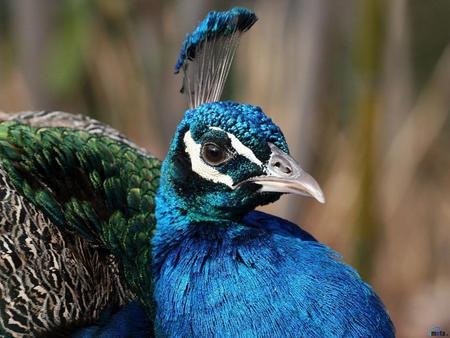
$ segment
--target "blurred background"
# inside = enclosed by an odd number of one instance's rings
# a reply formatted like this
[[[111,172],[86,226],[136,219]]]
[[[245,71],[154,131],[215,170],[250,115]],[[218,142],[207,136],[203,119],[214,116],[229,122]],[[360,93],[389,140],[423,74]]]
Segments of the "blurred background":
[[[183,39],[209,10],[224,10],[236,5],[252,8],[260,19],[241,42],[223,98],[258,105],[280,125],[290,145],[292,154],[321,184],[328,202],[323,206],[311,200],[286,196],[279,202],[264,209],[300,224],[317,238],[342,254],[378,292],[390,312],[400,337],[424,337],[435,325],[450,332],[450,0],[349,0],[221,1],[217,0],[163,1],[139,0],[0,0],[0,109],[9,113],[27,110],[61,110],[89,115],[110,124],[161,158],[165,155],[171,137],[187,106],[186,98],[179,93],[182,76],[173,76],[173,68]]]

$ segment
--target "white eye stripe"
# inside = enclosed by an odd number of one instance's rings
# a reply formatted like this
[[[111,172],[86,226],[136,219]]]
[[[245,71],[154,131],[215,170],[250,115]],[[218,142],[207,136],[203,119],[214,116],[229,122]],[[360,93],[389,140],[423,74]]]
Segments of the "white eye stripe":
[[[233,186],[233,179],[229,176],[221,173],[213,167],[209,166],[202,160],[200,156],[201,148],[201,144],[197,144],[193,139],[190,131],[187,131],[184,136],[185,149],[189,156],[191,161],[192,170],[202,177],[210,181],[217,183],[222,183],[232,188]]]
[[[220,128],[216,127],[208,127],[211,129],[221,131],[226,133],[231,141],[232,146],[238,154],[243,156],[245,157],[252,162],[260,166],[264,165],[263,164],[254,154],[252,150],[244,145],[236,136],[230,133],[226,132]]]

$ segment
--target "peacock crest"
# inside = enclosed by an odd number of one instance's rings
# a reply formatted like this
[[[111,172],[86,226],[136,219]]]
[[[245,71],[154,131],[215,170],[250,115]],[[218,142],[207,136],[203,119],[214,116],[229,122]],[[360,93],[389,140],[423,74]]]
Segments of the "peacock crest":
[[[224,12],[211,11],[192,33],[188,34],[183,43],[175,68],[175,73],[178,74],[182,69],[183,75],[183,83],[181,92],[187,95],[190,108],[194,108],[206,102],[214,102],[219,101],[236,51],[239,45],[240,38],[243,33],[250,29],[257,20],[256,15],[251,11],[245,8],[238,7]]]

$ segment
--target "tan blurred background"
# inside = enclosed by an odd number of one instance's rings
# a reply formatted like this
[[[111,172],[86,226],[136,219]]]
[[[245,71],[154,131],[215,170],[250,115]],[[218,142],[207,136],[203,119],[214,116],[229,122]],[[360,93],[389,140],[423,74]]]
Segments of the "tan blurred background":
[[[255,10],[260,20],[242,40],[224,97],[261,106],[283,129],[294,155],[321,184],[328,201],[324,206],[307,199],[287,197],[265,209],[301,224],[317,238],[342,254],[380,294],[391,314],[400,337],[425,337],[430,328],[437,326],[450,332],[450,0],[377,0],[229,1],[207,0],[172,1],[70,0],[0,0],[0,110],[11,112],[27,110],[62,110],[90,115],[112,125],[163,158],[175,128],[187,106],[185,98],[179,92],[181,79],[173,75],[173,68],[183,39],[209,10],[223,10],[236,5],[245,6]]]

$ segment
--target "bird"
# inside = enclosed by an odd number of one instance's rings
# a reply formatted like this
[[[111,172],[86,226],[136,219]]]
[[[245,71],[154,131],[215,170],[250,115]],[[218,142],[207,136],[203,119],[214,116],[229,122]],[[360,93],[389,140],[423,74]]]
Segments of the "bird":
[[[371,287],[363,281],[354,269],[344,263],[339,254],[318,241],[301,227],[286,220],[255,210],[259,206],[274,202],[283,194],[290,193],[312,197],[322,203],[326,201],[318,182],[303,169],[289,153],[289,147],[281,129],[256,105],[219,100],[240,36],[256,22],[257,17],[251,10],[235,8],[225,12],[211,12],[185,40],[174,72],[183,72],[183,92],[188,96],[189,106],[176,130],[168,152],[162,164],[158,192],[156,198],[156,228],[152,238],[155,315],[155,332],[160,336],[178,337],[395,337],[395,329],[382,302]]]
[[[0,335],[11,336],[138,337],[142,336],[169,337],[262,337],[394,337],[395,330],[383,303],[370,286],[334,252],[297,225],[254,209],[259,206],[274,202],[286,193],[309,196],[323,203],[326,199],[319,185],[292,157],[281,129],[257,106],[220,99],[241,36],[257,22],[255,12],[237,7],[224,12],[212,11],[184,41],[175,68],[175,73],[183,73],[182,91],[187,97],[189,106],[176,130],[167,154],[162,162],[112,128],[90,118],[59,112],[32,112],[17,115],[0,124],[0,292]]]

